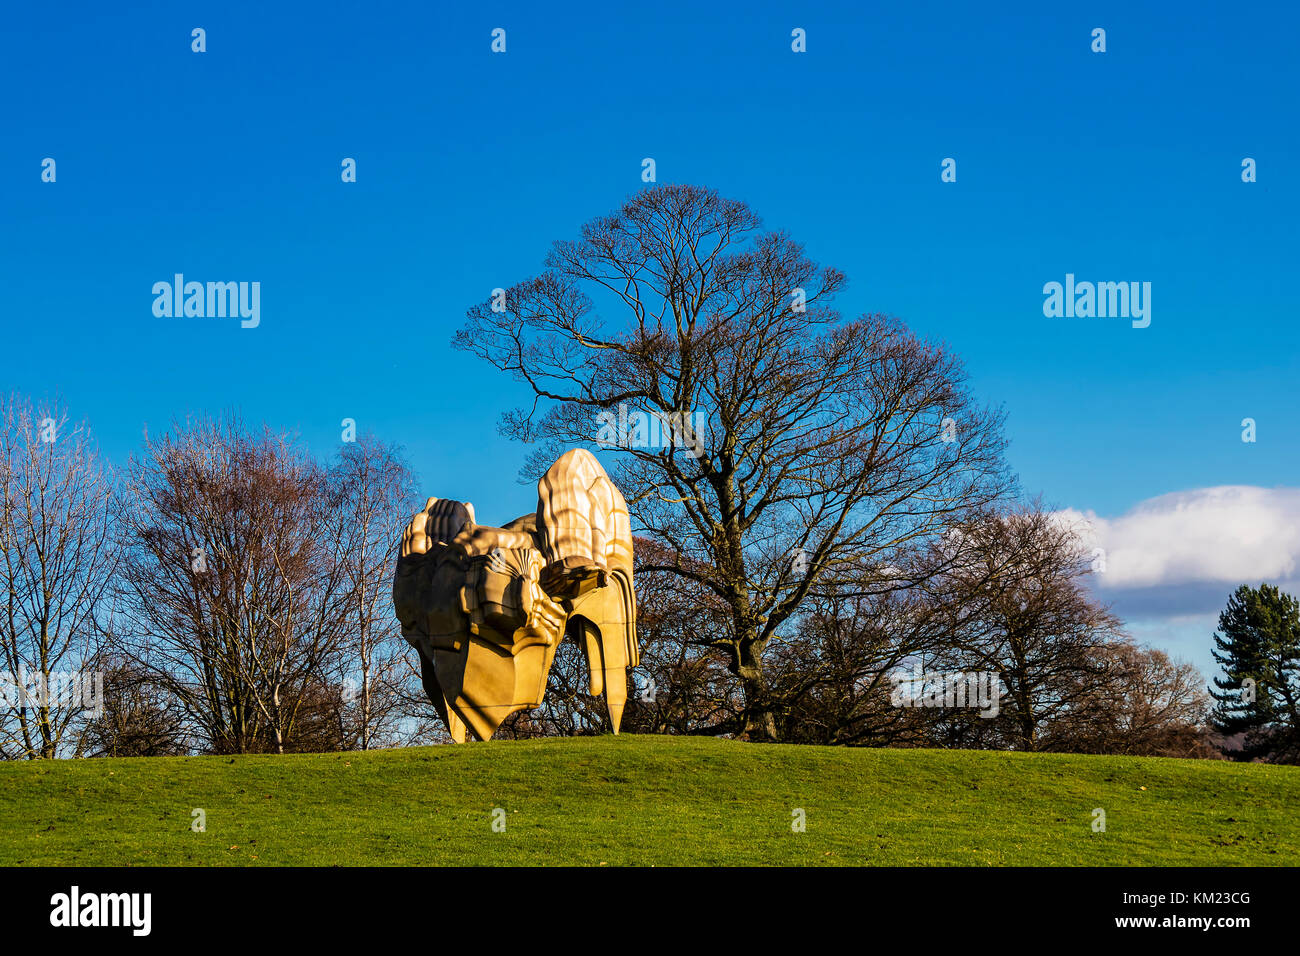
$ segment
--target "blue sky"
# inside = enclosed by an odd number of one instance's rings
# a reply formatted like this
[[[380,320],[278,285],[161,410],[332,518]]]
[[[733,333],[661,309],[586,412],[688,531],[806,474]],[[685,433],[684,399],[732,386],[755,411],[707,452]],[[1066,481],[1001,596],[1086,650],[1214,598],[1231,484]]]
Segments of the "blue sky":
[[[347,5],[159,2],[119,9],[89,4],[13,6],[0,33],[5,119],[0,137],[0,279],[5,313],[0,388],[62,397],[119,460],[175,415],[237,407],[249,418],[298,428],[316,451],[329,452],[345,417],[407,447],[426,493],[475,501],[482,522],[503,522],[534,507],[534,490],[515,481],[526,450],[495,435],[497,415],[523,398],[517,386],[448,346],[469,305],[537,271],[549,245],[641,188],[641,159],[654,157],[659,181],[705,184],[743,201],[850,277],[838,304],[845,314],[886,311],[964,357],[979,397],[1007,408],[1011,466],[1052,505],[1100,517],[1112,560],[1107,593],[1138,633],[1207,666],[1208,623],[1238,580],[1295,580],[1299,371],[1295,306],[1299,76],[1292,51],[1300,17],[1293,6],[1221,4],[1189,13],[1184,3],[934,4],[651,4]],[[192,279],[260,281],[262,323],[154,317],[151,286],[180,272]],[[1152,283],[1152,321],[1044,318],[1042,286],[1065,278]],[[340,182],[342,157],[357,159],[357,183]],[[942,158],[957,159],[957,183],[940,182]],[[492,28],[507,30],[507,53],[490,52]],[[792,28],[807,30],[807,53],[790,51]],[[1257,160],[1258,182],[1241,182],[1242,158]],[[1242,418],[1256,418],[1258,441],[1241,442]],[[192,28],[206,29],[207,53],[191,52]],[[41,182],[42,158],[57,160],[57,182]],[[1095,27],[1106,29],[1107,52],[1090,51]]]

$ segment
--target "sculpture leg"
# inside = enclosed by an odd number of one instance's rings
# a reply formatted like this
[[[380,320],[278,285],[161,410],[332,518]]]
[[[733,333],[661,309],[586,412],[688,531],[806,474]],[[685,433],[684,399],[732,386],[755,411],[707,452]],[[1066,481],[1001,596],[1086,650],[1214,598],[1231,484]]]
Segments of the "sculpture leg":
[[[621,722],[627,699],[627,664],[618,652],[622,638],[620,634],[616,641],[608,641],[600,628],[586,618],[579,617],[572,619],[570,634],[580,642],[587,660],[589,672],[589,692],[594,696],[604,695],[614,735],[619,733]]]
[[[459,744],[465,742],[466,736],[466,726],[454,711],[450,711],[447,723],[448,728],[453,741]]]
[[[467,727],[451,707],[437,677],[436,671],[431,661],[421,651],[420,655],[422,683],[428,696],[447,728],[450,735],[456,743],[464,743]]]

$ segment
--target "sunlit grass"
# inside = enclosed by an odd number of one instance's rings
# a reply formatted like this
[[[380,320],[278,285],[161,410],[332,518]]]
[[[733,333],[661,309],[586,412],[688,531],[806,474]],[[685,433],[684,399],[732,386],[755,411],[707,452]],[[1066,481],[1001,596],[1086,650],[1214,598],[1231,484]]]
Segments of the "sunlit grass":
[[[1179,760],[961,751],[851,749],[747,744],[724,740],[621,736],[320,755],[126,759],[0,764],[0,865],[809,865],[1300,865],[1300,768]],[[190,829],[196,808],[206,815],[205,833]],[[1094,808],[1105,811],[1105,832],[1094,832]],[[796,810],[802,810],[807,830],[795,833]]]

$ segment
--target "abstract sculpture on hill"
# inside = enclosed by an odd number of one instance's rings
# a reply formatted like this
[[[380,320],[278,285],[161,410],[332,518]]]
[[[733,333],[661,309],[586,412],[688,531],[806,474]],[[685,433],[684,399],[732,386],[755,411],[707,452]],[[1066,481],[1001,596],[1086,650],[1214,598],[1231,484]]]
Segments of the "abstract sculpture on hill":
[[[558,644],[566,635],[575,638],[586,653],[592,695],[604,693],[614,731],[617,735],[627,695],[626,669],[638,665],[630,524],[626,502],[592,454],[579,448],[562,455],[538,482],[538,509],[499,528],[476,525],[473,504],[431,497],[404,530],[393,588],[394,605],[404,636],[420,653],[424,687],[455,741],[464,742],[467,728],[478,739],[487,741],[510,713],[541,704]]]

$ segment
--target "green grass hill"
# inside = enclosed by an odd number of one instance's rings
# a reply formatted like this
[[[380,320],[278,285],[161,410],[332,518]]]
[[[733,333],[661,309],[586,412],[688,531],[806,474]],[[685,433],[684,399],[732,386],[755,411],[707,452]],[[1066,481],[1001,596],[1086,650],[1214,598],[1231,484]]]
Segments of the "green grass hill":
[[[731,865],[1300,865],[1300,768],[1186,760],[989,752],[756,745],[724,740],[623,735],[314,755],[81,760],[0,763],[0,865]],[[1095,809],[1104,811],[1105,832],[1094,831]],[[195,810],[202,810],[206,829],[194,833]]]

